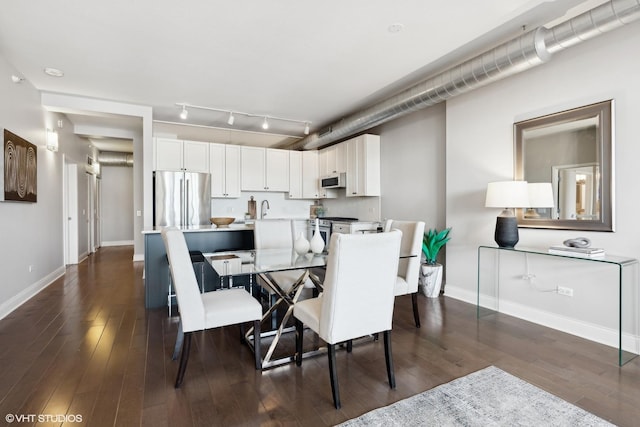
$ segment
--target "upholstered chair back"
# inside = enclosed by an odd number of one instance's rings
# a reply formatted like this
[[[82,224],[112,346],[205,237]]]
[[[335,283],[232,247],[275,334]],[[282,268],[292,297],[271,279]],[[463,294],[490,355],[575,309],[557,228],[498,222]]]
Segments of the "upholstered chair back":
[[[200,290],[191,261],[185,238],[181,230],[173,227],[163,228],[161,233],[168,256],[173,285],[174,285],[179,308],[183,331],[188,332],[205,329],[205,312]]]
[[[396,288],[396,295],[402,295],[417,292],[418,288],[422,249],[422,244],[425,227],[425,223],[421,221],[408,221],[388,220],[385,224],[385,231],[389,231],[396,229],[402,231],[402,239],[400,252],[403,257],[399,261],[397,276],[403,280],[398,281]]]
[[[291,220],[256,220],[254,224],[254,244],[256,249],[276,249],[293,248],[294,244],[293,233],[293,225]]]
[[[344,234],[336,233],[331,236],[320,318],[318,335],[328,343],[335,343],[382,331],[391,330],[394,302],[394,285],[396,280],[402,232],[394,230],[388,233]]]

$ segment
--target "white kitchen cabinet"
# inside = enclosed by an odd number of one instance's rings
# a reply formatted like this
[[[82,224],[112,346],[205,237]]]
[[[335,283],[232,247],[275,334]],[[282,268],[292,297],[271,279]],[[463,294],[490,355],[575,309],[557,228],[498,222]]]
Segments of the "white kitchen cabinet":
[[[345,173],[347,166],[346,167],[347,159],[347,147],[345,143],[340,143],[326,148],[327,152],[327,166],[326,172],[327,174],[340,173]]]
[[[211,198],[240,198],[241,167],[240,154],[240,146],[212,143],[209,148],[209,161],[211,177]]]
[[[314,150],[302,152],[302,197],[305,199],[316,199],[320,197],[319,186],[318,161],[318,151]]]
[[[289,156],[289,170],[290,180],[289,199],[316,199],[320,198],[318,174],[318,151],[314,150],[308,151],[290,151]]]
[[[365,134],[347,141],[346,197],[365,196],[380,196],[380,136]]]
[[[289,171],[290,177],[289,196],[288,194],[289,199],[302,199],[303,190],[302,192],[303,171],[302,152],[300,151],[291,151],[289,154]]]
[[[162,138],[155,138],[155,170],[181,171],[200,172],[209,173],[209,143],[203,142]]]
[[[285,150],[256,147],[242,147],[241,148],[241,191],[262,191],[285,192],[289,192],[289,151]]]

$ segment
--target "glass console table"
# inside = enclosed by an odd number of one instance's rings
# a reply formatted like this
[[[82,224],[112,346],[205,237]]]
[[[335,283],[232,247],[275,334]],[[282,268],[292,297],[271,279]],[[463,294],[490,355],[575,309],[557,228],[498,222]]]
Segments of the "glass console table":
[[[622,366],[640,354],[640,324],[638,309],[640,299],[638,283],[639,263],[637,259],[618,256],[591,257],[587,258],[568,255],[552,254],[543,249],[517,248],[501,248],[493,246],[478,246],[477,313],[478,318],[500,311],[500,301],[507,305],[505,297],[527,286],[516,286],[520,283],[528,283],[529,289],[522,291],[524,304],[528,304],[527,297],[532,300],[539,299],[545,304],[561,307],[571,303],[575,305],[580,301],[552,299],[542,300],[548,295],[557,294],[573,296],[573,288],[565,288],[558,285],[564,280],[589,277],[597,282],[596,274],[608,274],[611,278],[597,284],[604,293],[597,303],[611,299],[610,310],[605,303],[602,310],[585,310],[595,317],[607,317],[612,326],[610,330],[617,330],[618,364]],[[546,289],[540,289],[533,285],[537,277],[529,272],[532,263],[542,264],[539,282],[547,282]],[[611,282],[617,282],[617,286],[606,286]],[[545,264],[553,267],[544,269]],[[562,271],[570,269],[570,274]],[[612,318],[617,313],[617,319]]]

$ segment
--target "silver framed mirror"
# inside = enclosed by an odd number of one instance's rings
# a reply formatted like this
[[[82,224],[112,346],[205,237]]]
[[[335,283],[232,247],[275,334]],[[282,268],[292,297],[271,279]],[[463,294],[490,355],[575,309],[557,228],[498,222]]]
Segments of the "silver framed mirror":
[[[552,190],[553,208],[550,203],[532,206],[528,209],[517,209],[518,227],[600,231],[614,231],[613,151],[614,147],[613,116],[613,99],[602,102],[514,123],[515,159],[515,179],[535,183],[548,183]]]

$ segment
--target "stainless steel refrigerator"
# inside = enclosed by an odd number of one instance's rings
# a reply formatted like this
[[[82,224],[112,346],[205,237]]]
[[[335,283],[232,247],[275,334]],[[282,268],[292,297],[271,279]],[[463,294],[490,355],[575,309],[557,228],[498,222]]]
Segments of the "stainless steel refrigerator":
[[[204,225],[210,223],[211,205],[211,175],[206,173],[162,171],[154,171],[154,226],[177,226]]]

